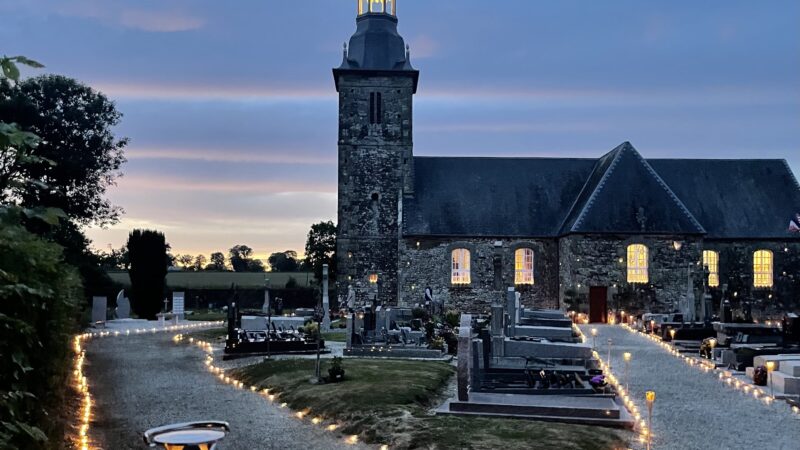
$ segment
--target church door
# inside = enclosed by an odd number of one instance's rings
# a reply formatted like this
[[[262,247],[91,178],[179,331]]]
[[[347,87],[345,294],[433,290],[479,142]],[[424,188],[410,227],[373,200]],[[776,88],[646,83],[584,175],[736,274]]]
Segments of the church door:
[[[603,286],[604,287],[590,287],[589,298],[590,305],[589,312],[589,317],[590,323],[607,323],[607,287]]]

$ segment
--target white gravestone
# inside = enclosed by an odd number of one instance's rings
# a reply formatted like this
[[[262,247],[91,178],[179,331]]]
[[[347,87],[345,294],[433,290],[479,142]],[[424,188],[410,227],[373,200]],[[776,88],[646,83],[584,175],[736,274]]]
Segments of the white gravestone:
[[[126,319],[130,318],[130,304],[129,299],[124,296],[124,290],[122,290],[117,294],[117,298],[116,319]]]
[[[103,296],[94,296],[92,302],[92,322],[96,324],[97,323],[101,323],[105,326],[107,310],[107,298]]]
[[[172,311],[174,320],[184,320],[184,292],[173,292],[173,305]]]

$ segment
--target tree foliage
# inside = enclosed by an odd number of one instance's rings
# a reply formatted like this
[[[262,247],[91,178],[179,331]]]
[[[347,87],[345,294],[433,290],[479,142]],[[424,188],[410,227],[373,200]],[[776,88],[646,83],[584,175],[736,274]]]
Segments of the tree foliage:
[[[229,260],[231,266],[235,272],[264,272],[264,266],[261,261],[253,257],[253,249],[245,245],[236,245],[229,250]]]
[[[167,246],[165,237],[162,233],[151,230],[137,230],[132,231],[129,236],[127,246],[130,260],[131,302],[132,309],[139,317],[151,320],[156,319],[156,314],[160,311],[165,291],[165,279],[167,272]]]
[[[226,259],[224,254],[220,252],[216,252],[211,254],[210,259],[210,264],[206,266],[205,270],[212,271],[227,271],[226,263]]]
[[[295,272],[301,267],[301,261],[298,259],[297,252],[293,250],[285,250],[287,251],[274,253],[269,256],[268,261],[271,272]]]
[[[123,151],[128,139],[117,139],[111,130],[120,122],[121,115],[104,95],[72,79],[56,75],[48,75],[25,80],[17,84],[0,80],[0,122],[15,123],[21,128],[40,137],[37,145],[31,147],[30,153],[35,159],[17,157],[9,170],[23,173],[29,179],[37,181],[33,183],[10,185],[4,194],[6,202],[13,201],[25,207],[51,207],[61,209],[71,221],[81,225],[93,224],[106,225],[117,221],[120,211],[105,198],[106,191],[119,175],[119,168],[125,161]],[[30,136],[22,138],[32,142]]]
[[[312,270],[318,282],[321,282],[323,265],[328,263],[330,279],[335,280],[336,272],[336,225],[331,221],[313,224],[308,235],[305,249],[306,259],[306,263]]]
[[[35,449],[58,445],[54,442],[45,443],[45,436],[53,436],[53,442],[63,434],[59,422],[52,417],[63,402],[70,368],[70,334],[75,331],[77,304],[81,294],[80,282],[76,271],[65,263],[59,246],[47,242],[25,230],[6,214],[0,221],[0,353],[2,360],[0,367],[0,448],[14,448]]]

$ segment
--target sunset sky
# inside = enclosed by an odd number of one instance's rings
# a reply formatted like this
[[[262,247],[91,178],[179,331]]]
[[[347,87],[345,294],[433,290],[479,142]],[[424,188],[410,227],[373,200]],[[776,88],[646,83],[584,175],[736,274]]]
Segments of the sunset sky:
[[[0,54],[23,54],[47,65],[46,71],[75,77],[112,97],[124,117],[117,135],[131,137],[123,177],[108,195],[126,211],[120,224],[87,232],[97,248],[122,245],[132,227],[145,227],[163,230],[176,253],[206,254],[246,243],[262,258],[272,251],[303,248],[309,225],[320,220],[335,220],[337,98],[330,69],[341,62],[341,46],[355,30],[356,0],[0,0]],[[420,88],[415,100],[415,155],[557,156],[598,157],[627,139],[646,157],[787,158],[796,175],[800,172],[800,2],[796,0],[745,1],[535,0],[398,0],[399,29],[411,47],[412,63],[421,71]]]

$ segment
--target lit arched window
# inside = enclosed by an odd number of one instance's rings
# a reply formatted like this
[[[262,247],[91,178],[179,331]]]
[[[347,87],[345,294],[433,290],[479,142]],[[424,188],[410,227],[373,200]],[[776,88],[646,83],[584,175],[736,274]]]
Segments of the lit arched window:
[[[719,256],[718,252],[709,250],[703,250],[703,266],[707,269],[709,273],[708,278],[708,286],[713,287],[719,287]]]
[[[530,285],[534,284],[534,253],[532,249],[528,248],[520,248],[515,251],[515,284],[520,285]]]
[[[754,285],[756,287],[773,287],[773,253],[768,250],[759,250],[754,252],[753,261]]]
[[[452,260],[451,283],[454,284],[471,284],[470,267],[470,251],[463,248],[459,248],[452,251]]]
[[[627,247],[627,281],[630,283],[648,283],[649,279],[648,268],[648,250],[646,246],[641,244],[632,244]]]

